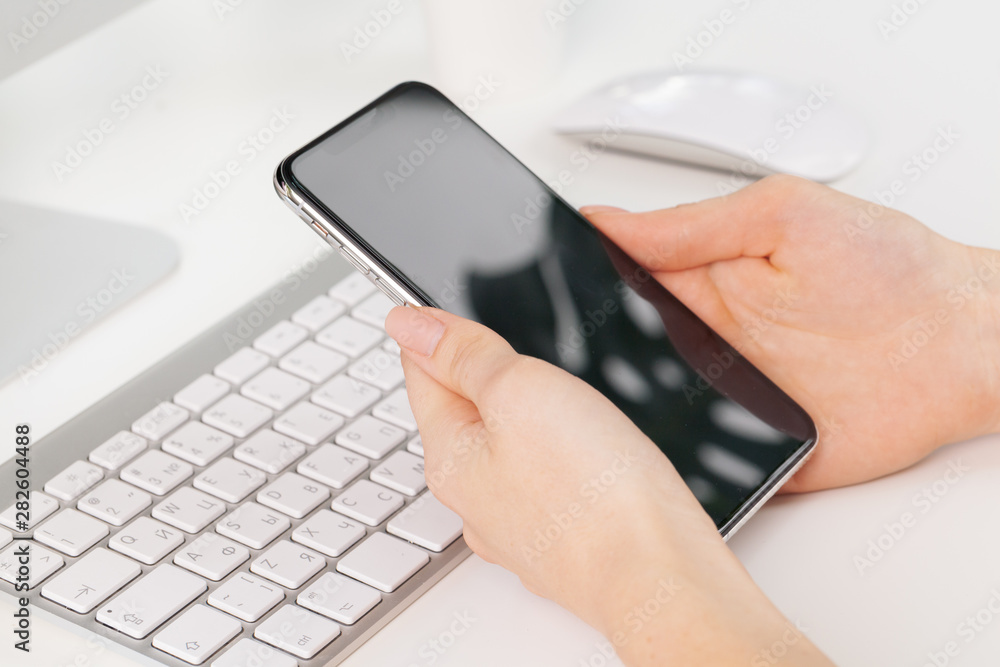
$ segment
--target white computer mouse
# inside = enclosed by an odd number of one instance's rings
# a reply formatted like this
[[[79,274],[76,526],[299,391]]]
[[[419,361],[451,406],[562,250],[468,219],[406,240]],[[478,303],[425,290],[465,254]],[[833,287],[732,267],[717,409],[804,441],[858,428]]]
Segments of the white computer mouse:
[[[593,142],[598,147],[629,151],[756,176],[772,173],[788,173],[823,182],[839,179],[861,162],[868,142],[864,124],[837,104],[835,93],[823,85],[805,87],[790,85],[760,75],[724,72],[649,72],[614,81],[578,101],[559,115],[554,125],[557,132]]]

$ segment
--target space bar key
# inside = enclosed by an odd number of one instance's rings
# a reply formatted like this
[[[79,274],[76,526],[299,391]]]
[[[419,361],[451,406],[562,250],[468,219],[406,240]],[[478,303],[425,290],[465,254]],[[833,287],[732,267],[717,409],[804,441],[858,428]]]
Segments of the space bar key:
[[[150,572],[111,601],[103,605],[97,615],[96,620],[136,639],[144,638],[208,588],[203,579],[170,564],[163,564]]]

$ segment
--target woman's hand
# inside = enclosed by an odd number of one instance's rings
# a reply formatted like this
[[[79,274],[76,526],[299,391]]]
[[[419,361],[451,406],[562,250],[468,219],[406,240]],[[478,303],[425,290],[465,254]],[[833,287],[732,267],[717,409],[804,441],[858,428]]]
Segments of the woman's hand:
[[[965,246],[939,236],[909,216],[801,179],[783,176],[767,178],[730,196],[648,213],[631,213],[607,207],[585,207],[582,211],[592,222],[813,415],[819,429],[819,444],[810,460],[784,490],[805,491],[865,481],[905,468],[943,444],[1000,430],[1000,252]]]
[[[789,632],[786,622],[757,588],[719,536],[715,526],[660,450],[604,396],[581,380],[546,362],[517,354],[502,338],[485,327],[439,310],[396,307],[386,319],[386,330],[401,346],[409,398],[423,438],[427,481],[435,496],[463,517],[465,539],[477,554],[516,573],[529,590],[556,601],[605,634],[628,664],[660,664],[672,657],[680,664],[742,664]],[[799,632],[790,651],[810,664],[829,664]]]

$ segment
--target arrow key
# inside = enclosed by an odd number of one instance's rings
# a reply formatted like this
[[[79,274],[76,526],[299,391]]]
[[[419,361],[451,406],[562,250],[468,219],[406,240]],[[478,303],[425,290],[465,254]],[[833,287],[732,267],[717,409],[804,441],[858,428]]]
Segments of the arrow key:
[[[115,592],[139,575],[141,570],[137,562],[99,546],[41,587],[43,596],[78,613],[88,613]]]
[[[194,605],[153,637],[152,645],[156,648],[194,665],[202,664],[205,660],[242,631],[242,624],[232,617],[199,603]]]

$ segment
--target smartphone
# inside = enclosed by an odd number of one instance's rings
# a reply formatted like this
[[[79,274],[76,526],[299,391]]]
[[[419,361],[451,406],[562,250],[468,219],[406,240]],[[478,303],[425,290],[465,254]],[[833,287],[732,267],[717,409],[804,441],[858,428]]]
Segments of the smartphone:
[[[763,374],[441,93],[424,83],[410,82],[397,86],[282,161],[273,177],[277,193],[298,215],[396,303],[438,307],[482,323],[506,338],[518,352],[546,360],[585,380],[615,403],[667,456],[726,538],[730,536],[802,465],[816,444],[816,427],[806,412]]]

